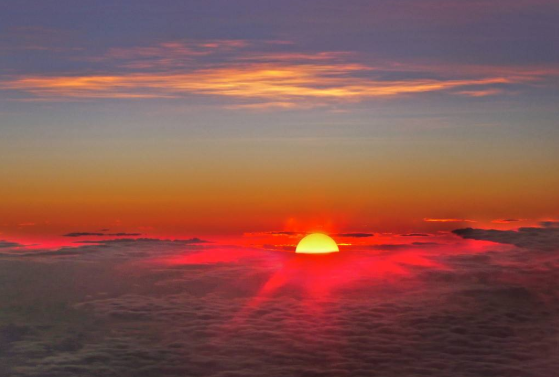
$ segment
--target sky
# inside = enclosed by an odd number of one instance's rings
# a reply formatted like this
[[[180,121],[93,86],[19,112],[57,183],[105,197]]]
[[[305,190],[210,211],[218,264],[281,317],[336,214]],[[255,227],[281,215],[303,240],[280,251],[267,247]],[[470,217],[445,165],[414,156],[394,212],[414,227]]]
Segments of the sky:
[[[1,0],[0,9],[0,377],[261,377],[360,377],[484,377],[488,376],[551,377],[559,368],[559,107],[559,2],[555,0],[208,0],[204,1],[92,0]],[[314,231],[328,234],[338,245],[339,253],[308,255],[294,253],[301,239]]]
[[[529,219],[533,224],[559,216],[559,168],[557,115],[559,56],[557,41],[559,8],[556,1],[341,1],[165,1],[54,1],[6,1],[0,5],[0,125],[1,175],[0,232],[19,239],[107,228],[169,236],[234,235],[258,231],[327,229],[333,226],[338,231],[374,231],[393,232],[451,230],[442,223],[427,223],[424,219],[465,219],[487,224],[500,219]]]

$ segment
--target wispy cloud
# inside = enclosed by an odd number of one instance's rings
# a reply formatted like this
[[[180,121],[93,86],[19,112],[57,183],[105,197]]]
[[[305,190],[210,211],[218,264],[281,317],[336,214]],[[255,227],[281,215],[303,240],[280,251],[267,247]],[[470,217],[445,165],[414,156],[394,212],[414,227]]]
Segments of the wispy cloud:
[[[467,222],[472,223],[477,221],[473,220],[457,218],[424,218],[424,221],[427,222],[438,222],[442,223],[461,222]]]
[[[102,56],[92,59],[114,66],[111,73],[84,73],[49,75],[25,75],[8,78],[0,82],[0,89],[23,92],[38,100],[66,100],[108,98],[137,99],[158,98],[185,98],[193,96],[209,96],[227,99],[226,107],[251,110],[305,108],[343,103],[352,103],[381,98],[391,98],[443,91],[455,95],[480,97],[505,93],[508,87],[538,81],[542,76],[558,73],[540,69],[523,70],[476,68],[456,70],[438,65],[423,66],[385,62],[372,64],[360,61],[349,52],[319,52],[315,53],[255,51],[256,47],[243,40],[219,41],[201,42],[167,42],[154,46],[110,50]]]
[[[334,237],[351,238],[367,238],[372,237],[375,235],[372,233],[354,232],[356,233],[350,232],[352,233],[341,233],[333,234]]]
[[[134,69],[154,69],[161,68],[168,69],[173,68],[186,67],[198,59],[208,56],[218,54],[225,54],[234,51],[238,51],[243,49],[249,45],[248,41],[240,40],[218,40],[196,41],[184,41],[179,40],[163,42],[152,46],[148,46],[125,48],[111,48],[103,56],[88,58],[93,62],[106,62],[113,63],[119,66]]]
[[[524,221],[527,219],[520,219],[511,218],[507,219],[497,219],[492,221],[492,223],[502,224],[506,224],[518,222]]]
[[[514,245],[518,247],[526,248],[534,250],[551,251],[555,251],[559,249],[559,228],[557,224],[542,223],[540,227],[523,227],[516,230],[477,229],[473,228],[456,229],[451,232],[465,239],[481,240]]]
[[[0,240],[0,248],[13,248],[20,247],[24,246],[24,245],[14,242],[12,242],[4,240]]]
[[[31,227],[36,225],[36,223],[32,222],[22,222],[24,223],[19,223],[18,226],[21,227]]]
[[[128,233],[124,232],[112,233],[90,232],[71,232],[73,233],[69,233],[62,235],[65,237],[86,237],[90,236],[109,237],[117,237],[140,236],[143,234],[139,233]]]
[[[19,90],[41,97],[94,98],[174,98],[192,94],[229,97],[241,99],[268,100],[267,104],[279,104],[283,107],[290,107],[299,100],[315,101],[358,101],[370,98],[394,97],[401,95],[440,91],[474,85],[508,84],[514,81],[503,77],[453,80],[421,79],[397,80],[390,81],[371,78],[365,79],[352,76],[349,74],[368,71],[366,67],[355,65],[331,65],[309,64],[303,65],[281,64],[274,65],[264,64],[254,64],[241,67],[230,67],[198,70],[191,73],[147,73],[141,74],[107,75],[32,77],[24,77],[2,82],[0,88]]]
[[[490,89],[472,90],[465,90],[456,92],[456,94],[472,97],[484,97],[498,95],[504,93],[505,91],[501,89],[489,88]]]

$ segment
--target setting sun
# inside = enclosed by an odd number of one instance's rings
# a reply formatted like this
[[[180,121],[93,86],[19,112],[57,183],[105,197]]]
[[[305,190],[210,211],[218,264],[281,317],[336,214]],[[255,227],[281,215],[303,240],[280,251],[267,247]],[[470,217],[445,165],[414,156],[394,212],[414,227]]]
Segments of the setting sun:
[[[296,253],[307,254],[321,254],[328,253],[339,252],[339,249],[336,243],[332,238],[327,235],[320,233],[314,233],[304,237],[298,244],[296,249]]]

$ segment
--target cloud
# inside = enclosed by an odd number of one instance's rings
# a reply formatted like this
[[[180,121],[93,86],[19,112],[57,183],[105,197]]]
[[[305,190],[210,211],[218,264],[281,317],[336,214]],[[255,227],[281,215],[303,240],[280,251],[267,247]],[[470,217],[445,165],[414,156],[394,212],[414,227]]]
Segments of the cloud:
[[[411,250],[415,248],[420,248],[425,247],[425,248],[437,246],[442,245],[435,242],[411,242],[413,243],[401,244],[387,244],[367,245],[363,247],[371,250],[387,250],[391,251],[404,250]]]
[[[285,231],[273,231],[271,232],[264,232],[260,234],[278,235],[296,236],[308,234],[303,232]]]
[[[518,219],[510,218],[508,219],[500,219],[494,220],[491,222],[495,223],[502,224],[507,224],[517,222],[525,221],[527,219]]]
[[[371,68],[353,64],[308,64],[302,65],[288,64],[256,64],[197,70],[191,73],[143,73],[116,75],[58,76],[44,76],[24,77],[0,83],[0,88],[24,91],[40,97],[81,98],[126,98],[130,99],[153,98],[178,98],[193,94],[226,97],[244,100],[267,100],[275,103],[279,101],[286,104],[296,101],[316,101],[325,104],[329,101],[359,101],[369,98],[393,97],[403,95],[442,91],[472,85],[512,84],[511,78],[495,77],[472,79],[452,79],[448,80],[430,79],[384,80],[371,78],[355,77],[360,73],[366,73]]]
[[[263,232],[248,232],[243,234],[246,236],[254,237],[265,236],[279,236],[298,237],[302,237],[310,233],[306,232],[290,231],[265,231]]]
[[[540,225],[543,227],[548,228],[559,227],[559,221],[552,220],[550,221],[544,221],[540,222]]]
[[[559,250],[559,229],[554,222],[544,222],[542,227],[522,227],[517,230],[473,229],[475,228],[456,229],[451,232],[465,239],[469,239],[489,241],[498,243],[514,245],[518,247],[536,250],[551,251]]]
[[[293,236],[302,237],[309,234],[310,232],[283,231],[271,231],[269,232],[261,232],[245,233],[245,235],[250,236],[264,236],[268,235],[277,236]],[[356,238],[364,238],[373,237],[374,235],[373,233],[357,232],[349,232],[345,233],[337,233],[329,234],[333,237]]]
[[[483,97],[499,95],[504,93],[505,91],[501,89],[495,88],[489,88],[491,89],[473,90],[463,90],[455,92],[456,94],[471,97]]]
[[[29,249],[22,248],[15,252],[9,249],[15,246],[6,246],[6,252],[1,252],[0,256],[15,258],[13,257],[31,259],[35,258],[56,257],[74,257],[79,256],[85,258],[107,259],[114,258],[139,258],[154,257],[151,253],[157,247],[158,256],[163,256],[172,251],[176,253],[177,249],[181,248],[185,250],[194,250],[210,242],[198,238],[167,240],[169,239],[146,238],[123,238],[121,239],[95,240],[80,240],[75,242],[78,246],[67,246],[55,249],[43,249],[39,248]],[[18,245],[15,247],[20,247],[25,246],[19,244],[6,242],[7,245]]]
[[[36,226],[36,223],[32,222],[26,222],[22,223],[19,223],[18,226],[23,227],[29,227]]]
[[[62,235],[65,237],[74,237],[91,236],[103,236],[106,234],[104,233],[100,233],[82,232],[72,232],[74,233],[69,233]]]
[[[290,51],[258,51],[258,43],[239,40],[204,41],[168,41],[154,46],[110,49],[106,54],[89,60],[115,66],[113,70],[102,69],[102,73],[89,72],[65,74],[17,76],[0,81],[0,89],[28,93],[38,100],[100,99],[105,98],[139,99],[162,98],[188,98],[192,96],[210,96],[226,99],[228,108],[257,110],[307,108],[359,102],[381,98],[391,98],[437,92],[478,97],[506,93],[510,86],[538,82],[548,75],[559,75],[557,71],[541,68],[489,67],[450,67],[434,64],[425,66],[393,62],[370,62],[365,58],[343,51],[306,53]],[[213,60],[204,60],[211,55]]]
[[[139,244],[144,243],[149,244],[166,243],[182,245],[185,244],[193,244],[206,243],[210,241],[208,241],[195,237],[196,238],[184,239],[170,239],[148,238],[140,238],[130,239],[126,238],[122,239],[115,239],[95,241],[76,241],[79,243],[90,243],[110,245],[113,244]]]
[[[0,240],[0,249],[5,248],[9,248],[20,247],[24,246],[24,245],[14,242],[7,241],[3,240]]]
[[[403,234],[400,236],[405,237],[427,237],[431,236],[429,234],[421,233],[410,233],[406,234]]]
[[[111,48],[105,55],[87,59],[93,62],[104,62],[115,63],[119,66],[135,70],[183,68],[199,59],[218,54],[220,55],[243,49],[249,45],[249,42],[242,40],[208,40],[204,41],[184,40],[176,40],[163,42],[157,45],[144,47],[118,48]]]
[[[303,289],[305,284],[320,280],[322,271],[327,282],[344,273],[357,274],[354,269],[338,270],[339,262],[331,265],[300,265],[285,278],[284,285],[264,296],[260,295],[261,288],[270,277],[281,269],[285,259],[277,259],[277,253],[261,252],[262,258],[215,264],[193,265],[130,264],[122,260],[116,265],[98,260],[88,263],[66,261],[45,263],[0,261],[1,278],[16,283],[22,293],[16,297],[4,293],[12,292],[14,285],[0,284],[0,296],[5,297],[0,322],[1,365],[5,374],[23,377],[55,376],[59,377],[113,375],[124,376],[191,376],[196,377],[255,376],[368,376],[418,376],[447,377],[457,370],[464,376],[520,376],[549,377],[559,366],[555,350],[557,345],[556,314],[559,309],[556,281],[559,277],[557,257],[542,262],[533,257],[521,263],[514,259],[532,257],[530,252],[497,253],[489,251],[483,253],[441,254],[435,256],[448,268],[410,267],[410,275],[390,275],[381,279],[365,274],[357,276],[351,285],[339,287],[327,295]],[[152,255],[162,251],[190,255],[197,250],[184,251],[179,244],[120,241],[112,244],[115,253],[129,253],[127,249],[141,247]],[[359,262],[369,266],[382,262],[384,257],[375,252],[361,252]],[[18,322],[20,311],[28,314]]]
[[[422,221],[429,222],[440,222],[444,223],[459,222],[475,222],[477,221],[467,219],[453,218],[424,218],[424,220]]]
[[[279,252],[203,244],[201,239],[167,240],[141,239],[85,240],[80,247],[58,249],[40,259],[24,257],[0,259],[0,295],[3,299],[0,321],[0,365],[5,376],[33,377],[54,376],[58,377],[111,375],[126,376],[189,376],[198,377],[251,376],[414,376],[446,377],[458,368],[464,376],[479,377],[487,375],[549,377],[559,366],[556,356],[558,299],[559,254],[528,250],[496,251],[491,247],[477,251],[427,242],[359,248],[328,260],[301,259]],[[550,232],[559,228],[552,220],[539,228]],[[418,263],[418,259],[435,263]]]
[[[88,232],[72,232],[74,233],[69,233],[62,235],[65,237],[75,237],[96,236],[102,236],[109,237],[113,236],[115,237],[134,236],[140,236],[143,234],[139,233],[127,233],[123,232],[119,233],[110,233]]]
[[[339,237],[356,238],[365,238],[372,237],[375,235],[371,233],[338,233],[331,236],[335,237]]]

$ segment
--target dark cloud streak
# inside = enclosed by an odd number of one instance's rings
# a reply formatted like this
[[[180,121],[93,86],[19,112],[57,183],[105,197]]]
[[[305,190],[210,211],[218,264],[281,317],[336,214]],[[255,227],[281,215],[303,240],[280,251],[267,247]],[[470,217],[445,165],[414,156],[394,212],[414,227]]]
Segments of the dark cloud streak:
[[[116,233],[110,233],[90,232],[71,232],[73,233],[69,233],[62,235],[65,237],[85,237],[89,236],[110,237],[127,237],[140,236],[143,234],[139,233],[128,233],[124,232]]]
[[[559,227],[557,227],[555,222],[544,222],[542,227],[522,227],[517,230],[478,229],[472,228],[456,229],[451,232],[465,239],[481,240],[513,245],[524,248],[547,251],[559,250]]]

